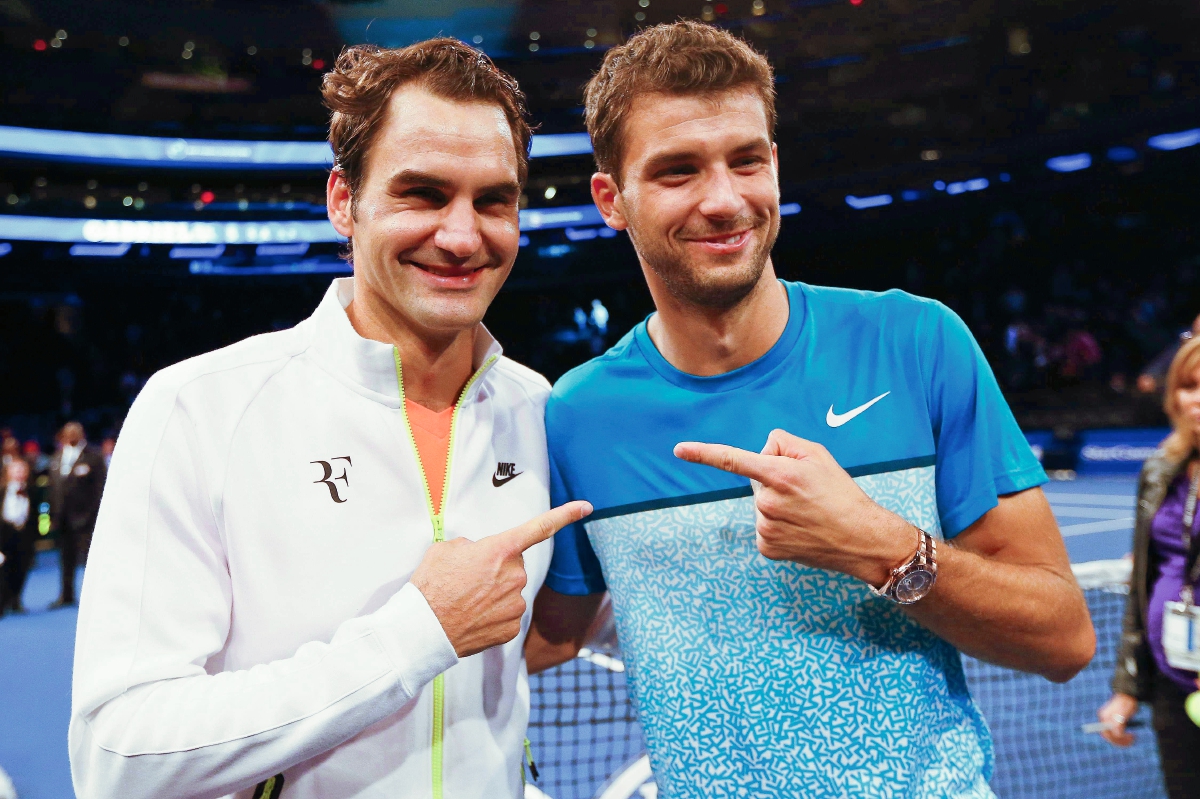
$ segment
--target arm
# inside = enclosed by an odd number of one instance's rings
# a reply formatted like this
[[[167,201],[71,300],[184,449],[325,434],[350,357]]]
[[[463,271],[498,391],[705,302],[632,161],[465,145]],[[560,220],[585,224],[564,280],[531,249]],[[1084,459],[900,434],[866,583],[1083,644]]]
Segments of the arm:
[[[69,744],[74,785],[80,799],[219,796],[243,789],[342,743],[407,704],[435,676],[458,661],[454,649],[420,590],[407,584],[376,612],[341,623],[329,640],[304,643],[289,657],[238,671],[210,674],[206,667],[227,642],[233,605],[232,587],[193,426],[171,400],[149,398],[132,410],[113,462],[113,479],[101,505],[78,624]]]
[[[1069,560],[1052,514],[1040,488],[1000,498],[998,505],[961,533],[951,546],[938,547],[938,580],[931,594],[907,610],[913,618],[967,653],[995,663],[1043,675],[1054,681],[1067,681],[1091,659],[1096,641],[1085,602],[1070,570]],[[679,457],[744,475],[761,484],[756,493],[758,550],[766,557],[839,571],[879,587],[893,567],[910,559],[916,547],[915,529],[908,522],[872,501],[822,446],[777,430],[772,433],[762,455],[722,445],[682,443],[675,450]]]
[[[602,592],[577,596],[559,593],[547,587],[542,587],[535,599],[531,623],[525,644],[525,655],[528,673],[534,674],[570,660],[576,656],[586,641],[604,596]]]
[[[1047,500],[1039,487],[999,498],[999,504],[938,551],[939,568],[936,586],[924,600],[905,608],[910,616],[970,656],[996,664],[1041,675],[1057,683],[1069,680],[1091,660],[1095,650],[1095,636],[1085,599],[1071,571],[1065,546]],[[890,561],[877,561],[874,585],[881,585],[888,569],[912,556],[911,550]]]

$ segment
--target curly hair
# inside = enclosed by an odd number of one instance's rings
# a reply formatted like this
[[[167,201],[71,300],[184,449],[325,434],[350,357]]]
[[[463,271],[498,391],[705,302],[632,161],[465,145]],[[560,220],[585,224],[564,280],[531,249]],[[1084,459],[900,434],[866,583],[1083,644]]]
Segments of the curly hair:
[[[756,92],[764,102],[769,132],[773,137],[776,123],[774,76],[769,62],[744,41],[721,29],[691,20],[650,27],[633,36],[626,43],[608,50],[599,70],[587,84],[585,92],[586,126],[592,140],[595,160],[600,171],[612,175],[620,182],[624,140],[623,126],[637,96],[647,94],[700,95],[747,87]]]

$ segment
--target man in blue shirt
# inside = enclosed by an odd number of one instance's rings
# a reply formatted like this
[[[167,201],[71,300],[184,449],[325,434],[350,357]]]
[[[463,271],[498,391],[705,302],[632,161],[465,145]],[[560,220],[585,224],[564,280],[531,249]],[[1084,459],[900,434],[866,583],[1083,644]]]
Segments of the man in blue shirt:
[[[993,755],[987,727],[965,686],[959,652],[1063,681],[1092,657],[1095,633],[1041,485],[1045,480],[970,332],[945,306],[896,291],[877,294],[778,281],[769,255],[780,224],[773,81],[767,61],[726,32],[692,21],[650,28],[609,52],[587,91],[587,120],[599,168],[590,186],[608,226],[630,233],[658,311],[603,355],[563,376],[546,407],[553,500],[588,499],[597,512],[560,533],[526,648],[531,672],[575,655],[604,590],[611,592],[623,655],[662,797],[988,797]]]

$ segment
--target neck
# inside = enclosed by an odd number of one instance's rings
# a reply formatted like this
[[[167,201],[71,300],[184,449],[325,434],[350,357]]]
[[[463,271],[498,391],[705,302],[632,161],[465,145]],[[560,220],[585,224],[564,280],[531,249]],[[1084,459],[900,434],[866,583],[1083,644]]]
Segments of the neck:
[[[777,279],[769,260],[761,277],[747,296],[730,308],[718,309],[696,306],[674,296],[649,268],[645,270],[657,312],[649,321],[648,332],[657,349],[672,366],[685,373],[698,376],[715,376],[739,368],[763,356],[781,336],[788,322],[789,304],[785,287]]]
[[[354,298],[345,310],[351,324],[357,333],[365,338],[393,345],[399,354],[402,366],[403,389],[405,398],[434,411],[442,411],[454,405],[473,371],[473,359],[476,328],[446,332],[423,329],[400,314],[391,304],[387,303],[360,283],[356,282]]]

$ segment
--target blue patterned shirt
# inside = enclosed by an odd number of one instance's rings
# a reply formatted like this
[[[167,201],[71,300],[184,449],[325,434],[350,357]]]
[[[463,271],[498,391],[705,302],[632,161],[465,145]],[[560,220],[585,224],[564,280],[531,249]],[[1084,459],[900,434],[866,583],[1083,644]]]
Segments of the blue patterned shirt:
[[[991,797],[992,748],[987,726],[967,689],[958,651],[847,575],[763,558],[755,548],[753,499],[747,479],[676,459],[671,450],[681,440],[720,442],[758,452],[774,427],[823,444],[873,500],[939,537],[952,538],[997,504],[997,497],[1040,485],[1046,478],[1019,429],[978,346],[961,320],[941,304],[896,291],[872,293],[788,283],[789,322],[768,353],[742,368],[714,377],[695,377],[674,369],[657,351],[642,322],[605,354],[566,374],[555,387],[546,410],[553,502],[587,498],[597,510],[587,521],[559,532],[546,586],[565,594],[611,591],[621,646],[660,795],[672,799],[711,797]]]

